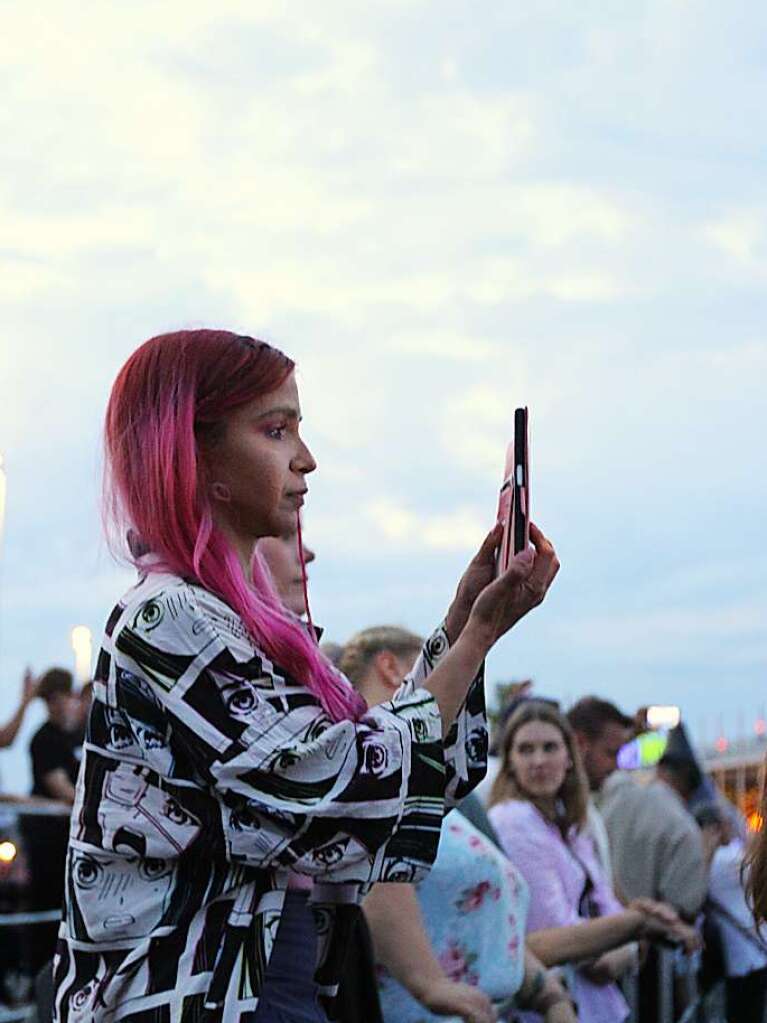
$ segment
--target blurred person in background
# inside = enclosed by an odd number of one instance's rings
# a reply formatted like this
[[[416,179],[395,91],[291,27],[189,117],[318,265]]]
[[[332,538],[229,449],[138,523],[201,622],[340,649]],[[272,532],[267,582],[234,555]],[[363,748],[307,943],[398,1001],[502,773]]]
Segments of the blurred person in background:
[[[346,951],[346,956],[335,1009],[340,1023],[382,1023],[371,936],[364,915],[359,911]],[[286,608],[302,619],[307,612],[304,566],[309,566],[316,558],[315,552],[298,538],[298,530],[294,529],[279,537],[264,537],[258,543],[258,550],[266,563],[277,591]],[[323,644],[324,651],[333,664],[338,664],[344,648],[334,643],[334,649],[328,650],[329,644]],[[420,653],[420,644],[411,657],[411,666]],[[303,549],[303,564],[300,556]]]
[[[28,667],[24,673],[22,681],[22,688],[20,700],[16,710],[8,721],[0,727],[0,749],[9,747],[14,741],[21,727],[28,707],[38,694],[38,683]]]
[[[380,972],[381,1000],[386,1023],[424,1023],[448,1016],[470,1023],[492,1023],[497,1017],[506,1021],[519,1005],[538,1010],[548,1023],[570,1023],[576,1019],[570,998],[555,975],[546,972],[539,961],[525,947],[525,923],[528,900],[527,886],[505,855],[458,810],[452,810],[443,825],[438,855],[429,876],[417,885],[406,883],[375,886],[363,905],[371,927]],[[398,626],[377,626],[359,632],[345,646],[339,665],[370,706],[389,700],[409,670],[423,643],[420,637]]]
[[[46,703],[47,719],[31,739],[29,750],[31,759],[33,782],[32,795],[73,803],[80,758],[78,754],[82,739],[77,733],[77,699],[73,692],[73,677],[71,672],[63,668],[55,667],[45,672],[39,680],[38,695]]]
[[[73,711],[73,734],[79,741],[79,745],[81,746],[86,734],[88,718],[89,717],[93,696],[93,682],[87,681],[82,686],[75,696]]]
[[[685,738],[674,729],[651,782],[645,785],[640,784],[627,772],[617,772],[604,784],[601,810],[608,833],[616,888],[625,899],[646,897],[670,903],[686,921],[693,922],[703,905],[708,885],[708,866],[714,850],[704,848],[703,837],[687,807],[688,800],[701,784],[702,774]]]
[[[667,747],[656,768],[653,780],[645,785],[638,783],[626,772],[616,772],[605,783],[600,806],[609,837],[615,887],[624,900],[646,897],[670,903],[685,921],[694,924],[703,907],[707,892],[709,867],[716,845],[716,834],[712,831],[701,832],[688,809],[688,801],[702,783],[703,776],[681,725],[670,731]],[[639,1016],[641,1023],[655,1023],[659,1013],[659,985],[660,965],[658,949],[651,948],[641,970],[639,989]],[[677,1011],[685,1009],[685,998],[680,984],[676,996]]]
[[[721,955],[721,962],[714,965],[726,979],[726,1010],[728,1023],[763,1023],[767,998],[767,927],[756,928],[746,897],[747,869],[744,863],[745,846],[739,835],[733,833],[726,815],[717,801],[697,807],[694,817],[705,835],[704,844],[714,847],[710,870],[708,897],[705,904],[706,922],[706,944]],[[720,979],[715,974],[710,980]],[[704,951],[704,968],[706,964],[706,955]]]
[[[77,732],[78,716],[78,701],[73,692],[73,677],[71,672],[61,667],[52,667],[39,678],[38,695],[46,704],[47,719],[32,737],[29,748],[33,780],[32,795],[56,802],[62,808],[60,813],[53,805],[47,813],[41,805],[38,813],[22,816],[22,829],[31,877],[29,908],[35,911],[60,910],[64,895],[64,878],[67,847],[68,820],[64,808],[73,804],[83,736]],[[33,977],[54,955],[58,923],[37,923],[24,935],[27,946],[27,968]]]
[[[619,1023],[628,1017],[628,1007],[616,982],[637,965],[636,939],[677,934],[692,942],[694,937],[683,929],[674,910],[649,900],[635,900],[626,909],[615,895],[584,830],[587,818],[588,786],[570,724],[551,702],[523,700],[509,718],[501,747],[502,767],[493,786],[489,815],[504,850],[530,887],[530,910],[527,923],[529,947],[545,962],[588,960],[571,971],[572,991],[583,1023]],[[556,942],[556,961],[550,942]]]
[[[588,783],[589,793],[586,829],[606,877],[613,879],[608,835],[603,818],[595,800],[607,779],[616,771],[619,751],[634,735],[634,722],[613,704],[595,696],[586,696],[577,701],[567,712],[567,718],[573,731]]]

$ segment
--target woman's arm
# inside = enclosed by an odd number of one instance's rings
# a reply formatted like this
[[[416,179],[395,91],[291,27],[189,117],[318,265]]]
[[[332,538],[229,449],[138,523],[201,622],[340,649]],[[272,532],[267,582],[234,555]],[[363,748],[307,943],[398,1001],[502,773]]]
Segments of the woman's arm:
[[[36,695],[36,682],[29,668],[27,668],[23,676],[22,695],[16,711],[9,721],[0,727],[0,749],[10,746],[14,741],[23,721],[27,708]]]
[[[624,912],[560,927],[542,929],[528,934],[527,943],[530,950],[548,967],[596,957],[603,953],[637,939],[644,931],[645,917],[639,910],[629,909]]]
[[[437,1015],[459,1015],[463,1020],[493,1023],[496,1018],[490,999],[480,990],[470,985],[451,981],[438,962],[425,929],[422,915],[415,891],[410,884],[375,885],[362,906],[371,931],[377,961],[385,966],[391,974],[421,1005]]]
[[[543,964],[533,953],[528,944],[525,949],[525,968],[522,986],[517,994],[515,1004],[522,1009],[529,1009],[543,1015],[545,1023],[577,1023],[577,1017],[571,997],[555,973],[546,970]]]

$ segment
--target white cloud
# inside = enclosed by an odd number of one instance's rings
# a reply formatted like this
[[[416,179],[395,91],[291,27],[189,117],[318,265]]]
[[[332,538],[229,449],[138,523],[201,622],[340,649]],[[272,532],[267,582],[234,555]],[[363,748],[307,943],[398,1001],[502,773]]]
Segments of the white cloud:
[[[446,514],[423,515],[394,500],[382,498],[367,503],[364,508],[365,514],[384,540],[396,547],[416,549],[422,547],[446,551],[469,551],[478,548],[489,527],[487,517],[483,517],[474,507],[460,507]]]
[[[728,257],[742,264],[752,267],[756,264],[763,270],[767,270],[767,256],[764,252],[765,232],[765,219],[763,210],[751,209],[736,211],[703,226],[702,233],[704,238]]]

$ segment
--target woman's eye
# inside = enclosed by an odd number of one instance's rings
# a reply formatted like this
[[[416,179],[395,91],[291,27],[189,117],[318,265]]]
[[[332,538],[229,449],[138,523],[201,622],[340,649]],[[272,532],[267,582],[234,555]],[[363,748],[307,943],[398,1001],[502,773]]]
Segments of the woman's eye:
[[[278,426],[270,426],[266,432],[268,437],[272,439],[281,440],[283,439],[287,430],[287,425],[280,425]]]

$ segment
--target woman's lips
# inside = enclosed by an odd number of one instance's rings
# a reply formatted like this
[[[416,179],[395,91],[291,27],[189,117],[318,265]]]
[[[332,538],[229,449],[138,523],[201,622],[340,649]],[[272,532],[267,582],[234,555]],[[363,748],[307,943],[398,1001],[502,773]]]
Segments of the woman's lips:
[[[301,492],[293,492],[286,495],[287,500],[297,508],[301,508],[304,504],[304,498],[306,491]]]

